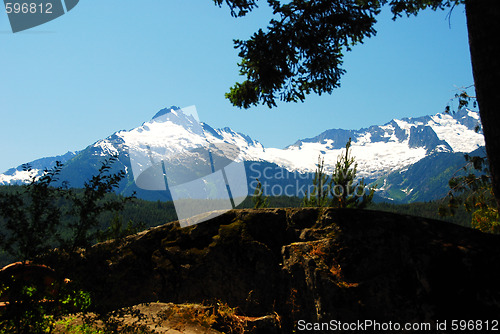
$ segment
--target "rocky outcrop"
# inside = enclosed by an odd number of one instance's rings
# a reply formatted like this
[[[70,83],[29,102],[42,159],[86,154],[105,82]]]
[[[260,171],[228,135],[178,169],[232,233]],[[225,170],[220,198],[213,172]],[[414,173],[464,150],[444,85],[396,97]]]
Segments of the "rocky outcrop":
[[[234,210],[201,224],[181,229],[175,221],[123,239],[99,244],[78,254],[53,253],[44,260],[47,264],[75,280],[92,293],[96,305],[105,309],[153,301],[180,303],[208,303],[220,300],[240,310],[242,316],[255,317],[278,313],[283,333],[291,332],[299,319],[312,322],[372,320],[399,322],[432,322],[448,319],[494,319],[500,312],[500,237],[433,220],[365,210],[308,209]]]

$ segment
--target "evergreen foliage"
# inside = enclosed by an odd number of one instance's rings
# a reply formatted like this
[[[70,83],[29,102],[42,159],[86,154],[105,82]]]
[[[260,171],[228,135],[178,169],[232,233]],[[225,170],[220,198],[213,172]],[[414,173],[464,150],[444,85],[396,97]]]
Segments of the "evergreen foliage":
[[[449,215],[454,215],[461,206],[468,212],[472,212],[471,222],[471,226],[484,232],[491,233],[500,234],[500,226],[498,209],[496,205],[496,201],[492,190],[491,177],[489,173],[487,157],[471,156],[467,154],[465,156],[467,163],[462,169],[465,175],[456,176],[452,177],[449,182],[450,191],[449,191],[446,204],[439,208],[439,214],[444,216]]]
[[[257,179],[256,178],[257,184],[257,185],[255,189],[254,194],[252,198],[252,202],[254,203],[254,208],[265,208],[269,207],[269,196],[264,197],[263,195],[263,191],[261,182]]]
[[[356,183],[357,163],[350,153],[351,140],[346,143],[345,151],[339,155],[332,175],[330,181],[324,170],[324,159],[319,155],[313,182],[313,189],[310,195],[306,192],[303,201],[302,206],[307,207],[323,207],[346,208],[364,208],[372,201],[376,186],[368,187],[364,182],[364,178]]]
[[[376,185],[369,188],[364,184],[364,178],[357,182],[356,183],[357,164],[354,158],[350,155],[351,139],[346,143],[345,152],[340,154],[337,160],[330,183],[330,192],[332,196],[331,206],[337,208],[364,208],[372,201]]]
[[[117,239],[121,239],[129,235],[135,234],[145,229],[146,225],[143,223],[135,224],[130,218],[125,226],[124,224],[124,220],[122,215],[116,213],[110,223],[109,227],[105,230],[98,230],[96,234],[96,239],[100,242],[108,240]]]
[[[445,108],[445,113],[449,113],[454,114],[459,110],[463,108],[467,108],[472,106],[475,110],[477,107],[477,102],[476,97],[471,94],[468,90],[474,88],[474,84],[470,86],[460,88],[454,96],[448,103]],[[458,100],[458,107],[454,108],[453,104],[454,100]]]
[[[270,20],[267,30],[259,29],[247,41],[235,40],[235,48],[240,50],[240,74],[246,77],[245,81],[235,84],[226,95],[233,105],[245,108],[261,103],[274,108],[277,100],[288,102],[304,101],[306,96],[312,92],[317,94],[330,93],[340,86],[340,78],[346,72],[342,67],[344,53],[354,46],[375,35],[376,16],[380,13],[382,5],[389,4],[394,19],[403,15],[415,15],[421,10],[429,8],[434,10],[448,8],[465,3],[465,0],[327,0],[314,1],[294,0],[288,1],[266,0],[272,9],[274,17]],[[225,0],[233,16],[244,16],[258,5],[256,0]],[[222,6],[223,0],[213,0],[217,5]]]
[[[310,194],[307,193],[307,189],[304,197],[303,204],[304,207],[324,207],[328,206],[329,202],[328,195],[329,194],[328,187],[328,177],[324,171],[324,160],[320,155],[318,158],[318,162],[316,165],[316,169],[313,181],[313,189]]]
[[[497,203],[493,192],[492,181],[488,163],[487,157],[483,156],[473,156],[465,154],[466,165],[461,169],[462,175],[455,174],[449,181],[450,190],[448,194],[447,205],[439,207],[439,214],[443,216],[450,215],[454,215],[459,207],[463,206],[467,212],[471,212],[471,226],[484,232],[489,233],[500,234],[500,220]],[[456,113],[456,109],[452,107],[453,100],[458,100],[458,110],[470,107],[477,108],[477,98],[469,93],[467,89],[474,88],[473,84],[472,86],[461,88],[450,101],[445,109],[446,113]],[[479,121],[475,128],[476,132],[479,132],[481,128]]]
[[[454,216],[443,216],[439,215],[438,210],[442,205],[442,201],[429,201],[425,202],[417,202],[406,204],[398,204],[382,202],[380,203],[370,203],[367,207],[367,209],[372,210],[385,211],[399,214],[408,215],[446,221],[465,227],[471,228],[471,218],[472,214],[461,207],[456,210]]]
[[[294,196],[265,196],[268,200],[268,208],[278,208],[297,207],[301,207],[303,202],[303,198],[298,197]],[[236,209],[243,209],[254,208],[253,197],[249,196],[238,205]]]

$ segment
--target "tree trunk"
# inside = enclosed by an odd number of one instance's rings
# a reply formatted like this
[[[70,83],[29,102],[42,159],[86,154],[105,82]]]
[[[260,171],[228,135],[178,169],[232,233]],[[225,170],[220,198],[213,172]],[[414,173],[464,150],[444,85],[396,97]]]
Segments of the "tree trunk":
[[[500,208],[500,112],[499,108],[500,98],[500,0],[466,0],[465,5],[472,67],[477,99],[480,110],[480,114],[492,179],[492,185],[497,204]]]

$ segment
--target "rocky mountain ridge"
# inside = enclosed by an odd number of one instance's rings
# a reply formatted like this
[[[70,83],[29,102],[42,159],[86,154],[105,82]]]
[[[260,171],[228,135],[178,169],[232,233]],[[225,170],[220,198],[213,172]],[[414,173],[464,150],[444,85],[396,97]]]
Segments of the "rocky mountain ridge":
[[[331,129],[309,139],[302,139],[284,149],[266,148],[257,141],[244,134],[236,132],[229,128],[214,129],[205,123],[199,123],[196,117],[184,114],[177,106],[160,110],[151,120],[129,131],[119,131],[105,139],[100,140],[81,151],[54,158],[44,158],[31,163],[33,174],[42,173],[43,167],[50,168],[57,159],[67,163],[61,175],[71,186],[78,187],[96,171],[103,159],[112,155],[118,156],[118,163],[116,167],[128,171],[127,180],[118,192],[129,196],[135,190],[141,198],[155,200],[166,200],[171,199],[169,192],[153,192],[142,189],[134,185],[133,171],[135,166],[131,161],[130,152],[142,150],[140,142],[147,138],[157,147],[152,151],[169,152],[178,157],[185,156],[189,158],[189,151],[201,143],[223,143],[236,148],[235,161],[245,161],[246,168],[259,171],[248,176],[249,185],[259,176],[263,184],[286,186],[282,181],[265,177],[264,169],[270,166],[277,170],[282,169],[292,173],[308,174],[311,179],[319,155],[324,156],[326,173],[330,173],[333,169],[338,156],[348,140],[352,139],[352,153],[358,164],[358,176],[366,178],[368,182],[379,180],[398,170],[402,172],[427,157],[435,155],[446,158],[451,153],[459,154],[470,152],[485,144],[482,134],[475,131],[479,123],[478,113],[464,108],[455,114],[441,114],[391,121],[381,126],[374,126],[358,130]],[[13,184],[27,181],[30,175],[19,166],[0,175],[0,184]],[[405,201],[420,200],[429,200],[432,196],[425,194],[416,197],[394,196],[397,192],[404,192],[405,188],[399,189],[399,185],[393,183],[391,193],[382,191],[378,194],[384,198]],[[290,195],[302,196],[299,190]],[[162,120],[168,113],[169,121]],[[249,193],[254,192],[251,185]],[[443,196],[440,192],[434,196]]]

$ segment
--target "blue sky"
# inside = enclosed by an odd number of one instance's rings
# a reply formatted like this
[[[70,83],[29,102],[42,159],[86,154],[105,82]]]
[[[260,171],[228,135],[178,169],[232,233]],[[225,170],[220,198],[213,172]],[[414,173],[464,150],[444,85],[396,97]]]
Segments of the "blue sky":
[[[344,56],[344,67],[347,71],[342,80],[342,86],[331,95],[309,96],[305,103],[291,104],[280,103],[277,108],[258,107],[243,111],[231,106],[223,94],[238,80],[237,51],[233,47],[232,38],[245,39],[260,27],[265,27],[271,14],[264,0],[259,9],[243,18],[231,18],[228,8],[217,8],[211,0],[82,0],[73,10],[58,19],[26,31],[12,34],[5,10],[0,10],[0,122],[0,172],[38,158],[82,149],[96,141],[122,129],[128,130],[148,121],[159,109],[173,105],[182,106],[196,105],[201,120],[216,128],[228,126],[261,142],[267,147],[283,147],[331,128],[356,129],[376,124],[383,124],[394,118],[419,116],[441,112],[458,87],[473,84],[463,6],[455,8],[448,22],[447,12],[424,11],[416,17],[402,18],[394,22],[387,11],[378,18],[377,35]]]

